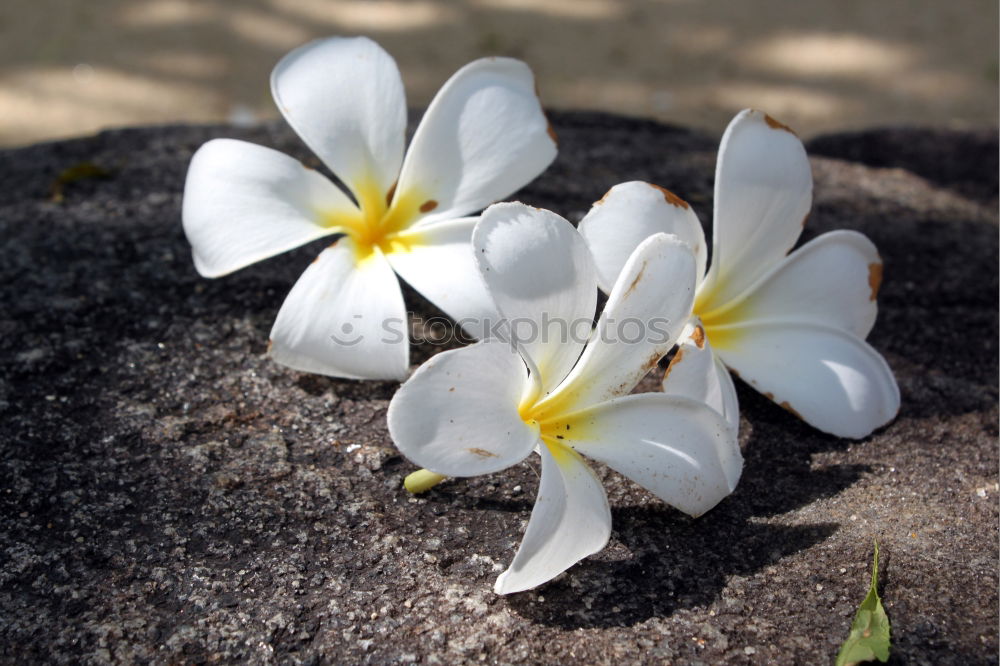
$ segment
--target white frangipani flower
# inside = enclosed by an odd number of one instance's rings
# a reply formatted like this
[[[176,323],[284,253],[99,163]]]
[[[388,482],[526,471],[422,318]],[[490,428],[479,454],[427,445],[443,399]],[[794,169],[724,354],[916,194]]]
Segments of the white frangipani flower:
[[[597,273],[583,239],[568,221],[548,211],[507,203],[488,207],[473,234],[473,248],[487,288],[503,318],[518,338],[514,343],[493,339],[433,356],[399,389],[388,409],[388,428],[402,454],[439,476],[470,476],[500,471],[526,458],[534,450],[542,457],[539,493],[522,543],[509,569],[495,582],[496,593],[518,592],[545,583],[584,557],[601,550],[609,539],[611,518],[606,495],[597,477],[580,454],[607,464],[687,514],[701,515],[735,489],[743,463],[734,433],[713,409],[691,398],[659,393],[627,394],[675,343],[686,323],[695,291],[695,259],[689,247],[674,237],[659,233],[643,241],[629,257],[589,341],[597,294]],[[583,335],[572,332],[582,322]]]
[[[402,378],[407,373],[409,353],[404,305],[396,273],[453,318],[477,321],[494,313],[474,265],[469,243],[476,218],[465,217],[525,186],[550,164],[556,154],[555,140],[535,93],[532,73],[524,63],[506,58],[481,59],[464,66],[447,82],[429,106],[404,157],[406,106],[401,78],[393,58],[368,38],[331,38],[304,45],[282,58],[270,77],[274,99],[290,125],[350,191],[354,199],[328,179],[280,152],[241,141],[222,139],[207,142],[192,158],[185,189],[182,219],[198,271],[205,277],[218,277],[324,236],[343,235],[309,266],[287,296],[271,332],[271,356],[280,363],[299,370],[349,378]]]
[[[610,289],[633,248],[654,233],[672,233],[688,242],[697,254],[699,284],[690,323],[664,381],[664,392],[704,399],[726,417],[733,429],[738,427],[737,396],[726,366],[763,394],[823,432],[858,439],[894,419],[901,398],[893,374],[882,356],[864,341],[875,321],[882,262],[873,244],[859,232],[844,230],[825,233],[788,254],[800,235],[811,205],[812,177],[804,147],[791,130],[760,111],[744,110],[731,122],[721,141],[716,174],[712,268],[705,274],[706,250],[701,225],[688,204],[667,191],[638,181],[617,186],[581,221],[580,231],[593,252],[602,290]]]

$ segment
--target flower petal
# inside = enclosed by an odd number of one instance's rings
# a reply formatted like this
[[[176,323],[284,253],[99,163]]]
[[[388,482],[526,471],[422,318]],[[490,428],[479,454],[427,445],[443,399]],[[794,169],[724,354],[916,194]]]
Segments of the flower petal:
[[[729,125],[721,141],[716,172],[714,225],[712,263],[704,288],[711,288],[711,308],[721,306],[742,292],[784,257],[799,237],[811,204],[812,180],[809,162],[803,144],[791,130],[760,111],[743,110]]]
[[[793,252],[742,296],[724,308],[704,315],[703,321],[736,324],[749,321],[808,321],[842,329],[862,338],[866,337],[874,324],[877,313],[876,297],[882,274],[882,262],[875,247],[867,237],[855,231],[841,230],[821,235]]]
[[[504,342],[493,340],[437,354],[421,366],[393,397],[388,410],[388,427],[393,440],[402,454],[417,465],[446,476],[471,476],[499,471],[525,459],[538,441],[538,431],[523,421],[518,412],[519,402],[528,383],[527,368],[519,355]]]
[[[535,408],[540,415],[577,410],[628,393],[675,343],[689,319],[695,288],[695,260],[690,247],[675,237],[657,233],[643,241],[630,257],[613,288],[593,335],[576,366],[558,389]]]
[[[365,379],[400,379],[405,377],[408,367],[409,346],[406,314],[398,282],[389,264],[378,251],[358,262],[351,239],[344,237],[323,251],[301,276],[284,301],[271,331],[270,355],[277,362],[297,370],[339,377]]]
[[[473,217],[436,223],[402,233],[398,237],[401,250],[387,254],[388,260],[398,274],[418,291],[460,324],[470,334],[479,339],[485,339],[485,330],[498,319],[495,306],[478,269],[471,243],[473,230],[479,218]]]
[[[724,362],[757,390],[820,430],[841,437],[862,438],[894,418],[900,406],[900,393],[891,370],[881,355],[860,338],[837,328],[809,322],[761,322],[710,330],[710,335],[716,352]]]
[[[228,139],[217,139],[205,143],[193,156],[186,178],[182,214],[184,231],[192,247],[195,267],[204,277],[218,277],[338,231],[337,227],[325,227],[320,224],[324,214],[342,211],[355,214],[356,208],[347,196],[329,180],[290,157],[272,149],[246,142]]]
[[[696,271],[699,280],[704,276],[707,252],[704,234],[696,214],[688,203],[666,190],[642,181],[631,181],[614,186],[600,201],[596,202],[577,227],[594,254],[600,288],[606,292],[610,291],[630,255],[643,240],[656,233],[673,234],[691,246],[696,258]]]
[[[401,172],[398,193],[416,191],[426,195],[435,208],[427,221],[459,217],[478,211],[518,190],[539,175],[554,160],[557,150],[534,87],[534,76],[523,62],[507,58],[486,58],[469,63],[453,75],[432,101],[415,133]]]
[[[542,467],[539,491],[524,537],[511,565],[496,581],[494,589],[497,594],[508,594],[526,590],[547,582],[584,558],[603,549],[610,537],[611,517],[606,495],[600,482],[588,465],[572,449],[556,446],[552,452],[547,445],[540,445],[538,450],[542,459]]]
[[[664,375],[662,386],[664,394],[687,397],[706,404],[724,417],[727,423],[734,433],[738,433],[739,421],[738,398],[729,372],[713,352],[702,327],[697,323],[689,327],[691,332],[683,336],[677,351]]]
[[[473,234],[473,248],[482,275],[501,317],[505,318],[521,350],[538,367],[544,391],[551,391],[567,374],[577,360],[591,331],[597,298],[596,276],[592,257],[581,236],[569,222],[554,213],[516,203],[504,203],[491,206],[485,211]]]
[[[334,37],[308,43],[288,53],[275,67],[271,75],[272,94],[277,105],[288,122],[311,149],[360,197],[359,190],[375,186],[383,197],[398,177],[405,144],[406,114],[405,94],[396,62],[378,44],[365,37],[344,38]]]
[[[651,491],[665,502],[692,516],[703,514],[732,492],[741,474],[742,460],[735,433],[719,414],[702,403],[688,398],[657,393],[644,393],[617,398],[561,419],[555,427],[564,434],[564,442],[580,453],[604,463]]]

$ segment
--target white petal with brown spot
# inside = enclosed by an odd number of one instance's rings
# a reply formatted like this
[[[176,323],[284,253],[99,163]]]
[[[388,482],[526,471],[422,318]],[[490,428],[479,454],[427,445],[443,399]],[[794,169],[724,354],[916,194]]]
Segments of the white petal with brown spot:
[[[555,159],[555,141],[534,90],[534,78],[525,64],[508,58],[485,58],[466,65],[445,84],[422,119],[409,152],[405,156],[406,102],[399,70],[390,55],[370,39],[361,37],[323,39],[304,45],[285,56],[272,71],[271,86],[275,102],[290,125],[351,193],[344,192],[326,177],[273,150],[240,141],[217,140],[207,143],[192,157],[185,188],[182,220],[199,274],[215,278],[325,236],[344,235],[334,268],[325,252],[321,267],[308,270],[286,299],[271,334],[273,359],[297,369],[340,377],[401,379],[407,374],[406,327],[400,287],[392,269],[453,318],[465,320],[467,332],[482,331],[481,322],[496,312],[471,262],[470,242],[474,221],[465,217],[530,182]],[[365,335],[363,343],[346,346],[341,328],[346,324]],[[308,283],[325,272],[337,276],[339,281],[321,285]]]
[[[707,400],[735,429],[738,425],[736,394],[731,381],[720,368],[722,364],[738,372],[742,379],[819,430],[843,437],[862,438],[891,421],[899,410],[900,394],[892,373],[883,357],[864,341],[876,320],[876,294],[882,278],[882,261],[872,243],[860,233],[842,230],[823,234],[788,254],[800,236],[812,201],[812,177],[804,146],[789,128],[760,111],[744,110],[734,118],[722,138],[716,171],[713,249],[709,271],[699,283],[688,329],[682,337],[677,358],[663,382],[664,392]],[[644,210],[612,188],[601,207],[631,207],[638,214],[622,223],[591,212],[580,226],[603,275],[616,275],[624,269],[625,239],[635,246],[646,235],[669,228],[690,228],[681,235],[696,244],[701,237],[696,218],[667,201],[646,196]],[[701,345],[692,344],[692,334],[708,338]],[[663,283],[664,292],[672,292],[676,285]]]

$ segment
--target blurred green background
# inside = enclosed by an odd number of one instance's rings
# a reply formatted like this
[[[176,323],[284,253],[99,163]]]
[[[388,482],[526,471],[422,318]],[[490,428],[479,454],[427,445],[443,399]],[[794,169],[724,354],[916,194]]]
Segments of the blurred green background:
[[[718,135],[734,112],[746,106],[762,107],[808,137],[824,131],[882,125],[997,126],[997,0],[460,0],[2,0],[0,10],[0,145],[10,146],[87,133],[113,126],[158,123],[220,121],[251,122],[277,115],[268,91],[269,70],[284,53],[309,39],[335,34],[366,34],[376,39],[398,59],[412,106],[424,106],[447,77],[467,61],[485,55],[511,55],[526,60],[535,70],[546,107],[606,110],[703,128]]]

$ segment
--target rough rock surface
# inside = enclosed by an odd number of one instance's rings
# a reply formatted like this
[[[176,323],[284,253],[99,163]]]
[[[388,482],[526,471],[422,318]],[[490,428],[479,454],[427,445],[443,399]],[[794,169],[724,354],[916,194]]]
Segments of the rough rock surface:
[[[746,470],[736,493],[700,520],[689,519],[605,471],[615,528],[608,548],[535,592],[495,597],[491,583],[511,559],[532,506],[538,479],[531,463],[485,478],[449,482],[417,499],[400,488],[411,465],[394,452],[383,418],[395,384],[340,381],[285,370],[265,358],[268,331],[283,297],[322,242],[211,282],[195,274],[179,221],[183,178],[192,151],[211,136],[234,136],[273,146],[316,164],[289,129],[276,125],[261,128],[183,127],[127,130],[0,153],[0,291],[0,437],[0,657],[7,663],[756,663],[830,663],[865,592],[874,537],[884,552],[882,594],[893,625],[893,663],[996,664],[998,639],[997,274],[997,134],[885,130],[815,139],[815,158],[816,202],[804,239],[833,228],[857,228],[872,237],[886,260],[879,321],[871,338],[897,374],[904,402],[897,421],[862,442],[819,434],[740,384]],[[552,117],[562,143],[558,162],[519,197],[576,219],[617,181],[644,179],[672,188],[710,221],[716,140],[655,123],[598,115],[562,114]],[[52,200],[53,183],[64,170],[84,162],[98,164],[111,174],[64,183],[61,204]],[[427,341],[414,347],[415,364],[437,349]],[[434,311],[410,291],[408,301],[420,316]]]

